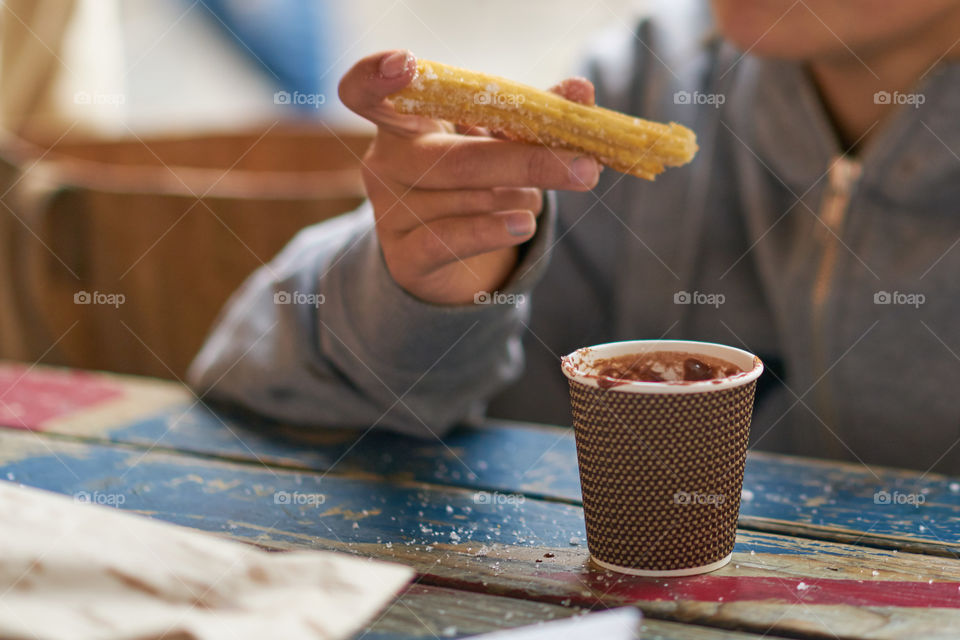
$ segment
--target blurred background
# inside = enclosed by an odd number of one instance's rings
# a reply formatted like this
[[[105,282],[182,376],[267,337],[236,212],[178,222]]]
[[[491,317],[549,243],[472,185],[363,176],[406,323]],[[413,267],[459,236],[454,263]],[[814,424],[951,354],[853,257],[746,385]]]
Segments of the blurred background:
[[[646,3],[642,0],[482,0],[467,2],[428,0],[7,0],[0,4],[0,357],[180,379],[223,303],[249,273],[269,260],[299,229],[356,207],[364,198],[357,168],[372,128],[341,105],[335,95],[338,79],[358,58],[384,49],[406,47],[423,57],[502,75],[544,88],[576,71],[585,47],[608,30],[633,31]]]

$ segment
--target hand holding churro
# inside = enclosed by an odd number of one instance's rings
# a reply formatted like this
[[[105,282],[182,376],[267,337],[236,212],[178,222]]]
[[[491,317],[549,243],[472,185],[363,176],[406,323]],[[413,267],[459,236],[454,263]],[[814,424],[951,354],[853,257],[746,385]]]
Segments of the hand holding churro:
[[[597,184],[600,166],[588,154],[490,137],[482,127],[463,128],[458,135],[448,121],[398,113],[388,98],[410,84],[416,73],[416,60],[406,51],[395,51],[374,55],[357,62],[340,81],[339,94],[345,106],[377,125],[377,136],[363,160],[363,178],[376,221],[377,237],[387,269],[397,284],[415,297],[436,304],[472,304],[478,292],[499,290],[515,271],[520,246],[534,235],[543,205],[541,189],[587,191]],[[570,79],[554,89],[569,100],[592,104],[594,87],[584,79]]]
[[[692,131],[676,123],[660,124],[594,106],[578,104],[550,92],[542,91],[502,78],[420,59],[413,82],[390,97],[398,112],[447,120],[469,126],[481,126],[501,132],[510,139],[583,152],[593,156],[602,163],[619,171],[651,180],[668,166],[680,166],[691,161],[698,148]]]

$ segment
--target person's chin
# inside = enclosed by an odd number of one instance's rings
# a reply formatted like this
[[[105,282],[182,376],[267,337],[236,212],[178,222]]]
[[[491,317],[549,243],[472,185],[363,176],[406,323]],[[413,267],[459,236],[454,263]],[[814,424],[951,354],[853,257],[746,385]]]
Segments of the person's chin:
[[[802,60],[819,54],[816,40],[800,35],[808,30],[805,25],[797,24],[799,16],[794,16],[789,4],[787,12],[776,2],[729,0],[711,0],[715,23],[720,33],[739,50],[759,56],[783,59]]]

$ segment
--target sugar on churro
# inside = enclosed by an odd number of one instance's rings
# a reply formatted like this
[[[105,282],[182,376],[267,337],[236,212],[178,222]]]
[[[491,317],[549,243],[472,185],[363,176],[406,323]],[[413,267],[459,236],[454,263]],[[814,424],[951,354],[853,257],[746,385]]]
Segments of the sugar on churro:
[[[695,135],[690,129],[673,122],[665,125],[595,106],[589,106],[570,101],[554,93],[540,90],[507,79],[424,60],[418,60],[416,75],[407,87],[391,96],[396,111],[452,121],[462,125],[482,126],[497,131],[514,140],[583,152],[615,170],[651,180],[669,166],[681,166],[691,161],[698,149]]]

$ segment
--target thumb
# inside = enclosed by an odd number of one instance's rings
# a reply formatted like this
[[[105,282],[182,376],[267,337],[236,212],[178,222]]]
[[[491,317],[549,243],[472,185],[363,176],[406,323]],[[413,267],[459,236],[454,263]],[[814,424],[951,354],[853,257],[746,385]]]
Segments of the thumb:
[[[593,84],[587,79],[580,77],[572,77],[565,80],[551,88],[550,91],[559,95],[568,100],[590,106],[595,105],[595,92]]]

